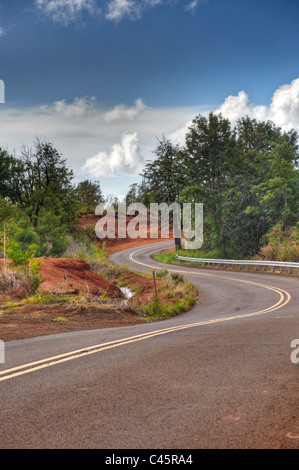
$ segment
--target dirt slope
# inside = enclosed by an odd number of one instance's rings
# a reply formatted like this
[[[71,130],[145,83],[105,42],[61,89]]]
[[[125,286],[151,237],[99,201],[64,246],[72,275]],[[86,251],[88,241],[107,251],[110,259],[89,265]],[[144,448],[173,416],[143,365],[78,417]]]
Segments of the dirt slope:
[[[39,287],[40,291],[55,293],[60,293],[72,291],[82,295],[89,295],[101,296],[106,293],[111,297],[121,297],[122,295],[119,288],[103,279],[98,275],[90,271],[90,265],[85,261],[77,259],[63,258],[42,258],[42,264],[40,273],[42,278],[46,280]]]

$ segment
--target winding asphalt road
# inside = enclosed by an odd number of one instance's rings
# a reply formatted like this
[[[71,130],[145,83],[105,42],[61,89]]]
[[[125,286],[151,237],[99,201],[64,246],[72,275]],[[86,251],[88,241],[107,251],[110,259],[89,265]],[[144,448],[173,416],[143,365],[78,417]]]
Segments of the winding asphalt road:
[[[29,448],[134,449],[267,448],[299,448],[299,365],[291,362],[291,341],[299,337],[299,280],[297,276],[285,276],[259,273],[166,266],[170,271],[181,272],[198,287],[199,297],[196,306],[189,312],[168,320],[133,326],[55,335],[5,343],[6,363],[0,365],[0,448]],[[162,265],[152,259],[152,253],[170,246],[168,242],[145,245],[111,255],[112,262],[121,265],[127,263],[135,270],[148,271],[153,267],[160,269]]]

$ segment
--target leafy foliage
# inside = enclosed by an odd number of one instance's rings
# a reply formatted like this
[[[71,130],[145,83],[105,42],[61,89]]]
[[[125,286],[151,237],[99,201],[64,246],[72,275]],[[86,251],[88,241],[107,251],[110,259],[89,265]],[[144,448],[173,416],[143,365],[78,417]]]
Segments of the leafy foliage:
[[[93,182],[88,180],[84,180],[78,184],[77,188],[81,202],[82,204],[86,204],[86,208],[87,212],[94,212],[98,204],[104,203],[104,197],[103,197],[99,181]]]
[[[284,231],[298,223],[299,196],[298,149],[297,135],[295,131],[284,132],[271,122],[262,122],[246,117],[239,120],[233,129],[229,121],[221,116],[210,113],[208,117],[198,116],[194,119],[186,135],[184,147],[174,146],[169,139],[163,138],[155,151],[157,158],[152,162],[148,162],[143,175],[146,180],[149,194],[154,195],[154,202],[198,202],[204,204],[204,243],[203,248],[205,253],[213,253],[214,257],[245,258],[256,254],[267,241],[267,237],[272,227],[280,225]]]
[[[87,180],[80,183],[76,187],[72,184],[73,172],[67,167],[66,162],[49,141],[42,142],[36,138],[33,149],[23,146],[19,157],[10,156],[6,151],[0,149],[0,219],[0,249],[9,260],[16,266],[25,266],[28,260],[45,256],[50,257],[60,257],[65,253],[68,247],[70,235],[75,235],[78,229],[76,223],[82,213],[92,209],[99,202],[104,202],[99,182],[93,183]]]

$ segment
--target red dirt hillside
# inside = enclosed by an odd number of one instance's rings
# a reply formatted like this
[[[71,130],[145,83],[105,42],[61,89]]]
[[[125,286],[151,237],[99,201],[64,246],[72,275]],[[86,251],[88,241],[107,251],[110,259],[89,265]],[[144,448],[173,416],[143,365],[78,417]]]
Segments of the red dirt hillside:
[[[41,278],[46,280],[39,286],[39,291],[43,291],[49,293],[61,293],[69,291],[76,291],[80,294],[85,295],[91,294],[92,295],[100,296],[106,293],[113,297],[121,297],[122,295],[119,288],[103,279],[98,275],[90,271],[90,266],[86,261],[77,259],[63,258],[42,258],[42,264],[40,272]]]

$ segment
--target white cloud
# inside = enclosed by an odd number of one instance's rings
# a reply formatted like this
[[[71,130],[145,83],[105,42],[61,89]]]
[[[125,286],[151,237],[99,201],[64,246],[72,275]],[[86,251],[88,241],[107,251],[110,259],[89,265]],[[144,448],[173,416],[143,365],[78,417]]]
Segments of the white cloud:
[[[138,175],[142,168],[144,163],[144,159],[140,151],[137,132],[133,133],[127,133],[122,136],[121,144],[114,144],[111,153],[101,152],[87,160],[83,167],[83,171],[86,171],[87,173],[96,177],[105,176],[128,175]]]
[[[146,106],[141,98],[139,98],[135,101],[135,105],[132,107],[126,107],[125,105],[121,104],[116,106],[105,114],[105,120],[108,122],[116,121],[121,120],[132,120],[136,118],[143,112],[147,109],[147,106]]]
[[[271,117],[279,126],[288,127],[295,127],[299,130],[299,79],[295,79],[291,84],[283,85],[274,93],[270,108],[270,113]]]
[[[176,145],[184,146],[186,142],[185,143],[185,138],[190,126],[191,126],[192,122],[192,120],[190,120],[180,128],[176,130],[168,136],[171,141]]]
[[[74,117],[83,116],[95,110],[96,97],[83,97],[79,98],[75,98],[72,104],[66,104],[66,100],[57,101],[52,104],[54,105],[48,106],[41,106],[40,109],[41,111],[49,113],[55,112],[63,116],[71,118]]]
[[[224,102],[215,112],[221,114],[235,123],[237,119],[247,115],[258,120],[272,120],[277,126],[281,127],[285,130],[289,130],[293,128],[299,131],[299,79],[297,79],[288,84],[279,87],[274,93],[270,105],[268,106],[257,105],[253,103],[250,103],[248,95],[244,91],[240,91],[237,96],[228,96]]]
[[[211,1],[209,0],[190,0],[185,7],[185,10],[191,13],[194,13],[199,5],[204,3],[208,3]]]
[[[142,6],[141,2],[137,2],[134,0],[111,0],[108,4],[108,10],[106,16],[107,19],[117,22],[121,20],[125,17],[129,17],[130,19],[134,19],[140,17]]]
[[[109,0],[107,4],[107,9],[106,18],[113,21],[118,22],[127,17],[131,20],[138,19],[142,16],[143,11],[149,8],[155,7],[163,2],[163,0]]]
[[[0,27],[0,37],[1,37],[5,36],[7,32],[5,28],[1,26]]]
[[[199,3],[199,0],[194,0],[192,1],[185,6],[185,10],[188,11],[194,12],[197,7]]]
[[[35,0],[36,8],[44,14],[52,18],[53,21],[67,25],[72,22],[76,21],[80,17],[83,12],[86,12],[93,15],[101,10],[97,6],[95,0]]]

